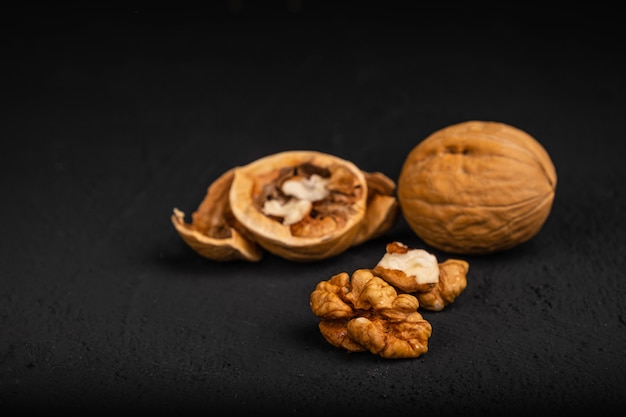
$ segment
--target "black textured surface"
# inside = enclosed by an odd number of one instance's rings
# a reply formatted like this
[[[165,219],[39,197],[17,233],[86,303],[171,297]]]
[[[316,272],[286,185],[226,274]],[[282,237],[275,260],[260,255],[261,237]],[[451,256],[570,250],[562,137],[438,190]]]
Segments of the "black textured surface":
[[[615,10],[570,10],[566,19],[560,10],[477,10],[452,4],[429,10],[326,9],[306,2],[283,2],[268,11],[244,2],[219,3],[214,9],[179,12],[143,8],[94,12],[72,9],[4,9],[2,116],[0,276],[0,407],[3,411],[128,412],[211,412],[226,410],[321,415],[331,413],[456,415],[460,413],[505,414],[623,410],[626,363],[626,254],[624,185],[626,61]],[[557,168],[558,184],[553,210],[542,231],[531,241],[503,254],[464,258],[471,264],[467,290],[441,313],[423,313],[434,327],[428,353],[414,360],[384,360],[370,354],[349,354],[329,346],[321,337],[307,301],[316,284],[339,272],[374,266],[388,241],[399,240],[413,247],[425,247],[402,221],[387,235],[320,263],[296,264],[267,254],[259,264],[222,264],[203,260],[182,243],[168,219],[174,206],[191,214],[203,197],[206,187],[227,169],[282,150],[313,149],[345,157],[367,171],[381,171],[396,180],[405,156],[421,139],[443,126],[471,119],[502,121],[526,130],[544,144]]]

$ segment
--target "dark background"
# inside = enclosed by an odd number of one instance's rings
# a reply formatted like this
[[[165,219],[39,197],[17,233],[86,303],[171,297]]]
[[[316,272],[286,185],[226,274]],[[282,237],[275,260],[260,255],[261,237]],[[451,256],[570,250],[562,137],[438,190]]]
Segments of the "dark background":
[[[523,414],[529,412],[602,412],[625,409],[626,359],[626,254],[624,185],[626,62],[618,11],[569,5],[562,10],[509,4],[506,9],[477,7],[449,2],[406,7],[401,3],[355,8],[294,0],[259,6],[247,1],[217,2],[200,10],[142,7],[86,9],[82,6],[2,9],[2,149],[0,159],[0,412],[16,411],[213,413],[226,410],[308,414]],[[401,220],[387,235],[324,261],[301,265],[268,254],[258,263],[217,263],[202,259],[181,242],[169,219],[174,206],[190,214],[203,198],[207,186],[227,169],[281,150],[315,149],[349,159],[365,171],[381,171],[396,181],[406,154],[421,140],[443,126],[472,119],[505,122],[527,131],[544,145],[557,168],[558,182],[553,209],[540,234],[507,253],[462,258],[471,263],[467,289],[456,302],[440,313],[423,313],[434,327],[427,354],[412,360],[385,360],[370,354],[348,354],[327,344],[320,335],[307,301],[316,284],[339,272],[374,266],[391,239],[431,250],[441,259],[456,257],[430,249]]]

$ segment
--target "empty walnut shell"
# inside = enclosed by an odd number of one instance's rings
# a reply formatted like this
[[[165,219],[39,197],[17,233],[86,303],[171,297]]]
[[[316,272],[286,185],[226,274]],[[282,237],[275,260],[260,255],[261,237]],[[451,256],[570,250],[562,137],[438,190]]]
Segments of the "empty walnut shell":
[[[171,220],[179,235],[192,249],[205,258],[221,261],[245,260],[253,262],[261,260],[262,254],[261,248],[252,240],[246,230],[242,228],[232,214],[228,197],[234,176],[234,168],[224,173],[214,182],[210,186],[204,199],[198,208],[192,215],[192,223],[185,223],[185,213],[175,208]]]
[[[184,241],[201,255],[213,260],[226,261],[240,259],[258,262],[264,250],[293,261],[313,261],[335,256],[353,246],[382,235],[393,226],[400,212],[395,194],[395,183],[380,172],[369,173],[362,171],[351,162],[332,155],[314,151],[286,151],[267,156],[240,167],[236,167],[225,173],[209,187],[207,194],[200,206],[192,215],[192,223],[184,223],[184,213],[176,209],[171,220]]]
[[[412,230],[427,244],[447,252],[462,254],[483,254],[509,249],[530,239],[538,233],[550,213],[556,189],[557,175],[550,157],[542,145],[526,132],[504,123],[484,121],[468,121],[443,128],[433,133],[412,149],[405,160],[398,181],[398,198],[403,216]]]

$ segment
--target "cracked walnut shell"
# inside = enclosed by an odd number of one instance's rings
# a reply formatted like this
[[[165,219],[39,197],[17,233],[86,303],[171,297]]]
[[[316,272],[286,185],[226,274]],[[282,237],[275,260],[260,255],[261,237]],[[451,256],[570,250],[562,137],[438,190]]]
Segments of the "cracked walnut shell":
[[[419,306],[418,299],[409,294],[398,294],[395,288],[367,269],[358,269],[350,276],[343,272],[334,276],[329,280],[320,282],[310,296],[310,306],[313,313],[320,318],[319,329],[326,341],[336,347],[345,349],[350,352],[362,352],[367,351],[385,358],[415,358],[428,351],[428,341],[432,333],[432,326],[417,310]]]
[[[229,192],[234,176],[234,169],[230,169],[209,186],[206,196],[197,209],[192,214],[192,223],[185,223],[185,213],[175,208],[171,220],[178,233],[185,243],[200,255],[206,258],[221,261],[232,261],[236,260],[259,261],[263,255],[260,248],[252,239],[249,233],[243,228],[232,214],[228,198]]]
[[[404,162],[398,181],[398,198],[402,213],[411,229],[426,243],[436,248],[450,253],[467,254],[485,254],[512,248],[530,239],[538,233],[551,211],[557,180],[555,168],[547,152],[538,141],[524,131],[503,123],[484,121],[469,121],[445,127],[433,133],[412,149]]]
[[[172,218],[174,226],[185,242],[203,257],[219,261],[240,260],[259,261],[264,250],[287,259],[297,261],[313,261],[335,256],[353,246],[382,235],[394,225],[399,213],[399,207],[395,195],[396,184],[382,173],[362,171],[351,162],[332,155],[314,151],[286,151],[261,158],[244,166],[232,168],[211,184],[204,199],[192,216],[192,223],[185,223],[183,212],[175,208]]]

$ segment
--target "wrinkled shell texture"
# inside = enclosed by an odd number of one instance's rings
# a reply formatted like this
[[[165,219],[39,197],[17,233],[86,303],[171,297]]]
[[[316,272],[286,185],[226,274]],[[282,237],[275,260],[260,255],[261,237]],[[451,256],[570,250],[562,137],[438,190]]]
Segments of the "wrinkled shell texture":
[[[170,219],[182,239],[201,256],[218,261],[232,261],[236,260],[259,261],[265,250],[286,259],[297,261],[314,261],[338,255],[349,248],[384,234],[394,225],[399,215],[399,206],[395,195],[396,183],[380,172],[364,172],[348,161],[332,155],[314,151],[287,151],[263,157],[244,166],[231,168],[212,183],[197,210],[192,213],[192,223],[185,223],[185,213],[175,208]],[[294,213],[291,207],[298,207]]]
[[[398,198],[403,216],[412,230],[426,243],[440,250],[460,254],[485,254],[509,249],[530,239],[538,233],[550,213],[555,194],[557,179],[556,171],[549,155],[539,142],[527,133],[515,127],[503,123],[484,121],[468,121],[446,127],[433,133],[412,149],[404,162],[398,181]]]

